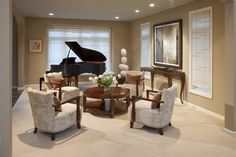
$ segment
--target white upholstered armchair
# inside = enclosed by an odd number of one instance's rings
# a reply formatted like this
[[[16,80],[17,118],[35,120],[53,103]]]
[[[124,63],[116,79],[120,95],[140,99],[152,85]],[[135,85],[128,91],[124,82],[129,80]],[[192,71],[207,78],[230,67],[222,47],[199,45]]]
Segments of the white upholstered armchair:
[[[77,87],[67,85],[67,84],[71,84],[71,81],[64,78],[63,77],[62,72],[54,72],[50,73],[44,74],[44,80],[50,92],[51,91],[56,91],[60,100],[63,102],[68,100],[72,98],[80,95],[80,89]],[[67,82],[68,80],[69,82],[69,83]]]
[[[175,85],[171,85],[173,86],[167,89],[163,89],[161,99],[160,101],[152,100],[147,98],[133,97],[133,101],[132,108],[130,114],[130,128],[133,128],[134,122],[141,123],[147,126],[160,129],[159,130],[159,134],[163,135],[163,128],[169,125],[171,125],[171,119],[175,100],[177,91],[177,86]],[[159,103],[161,104],[156,108],[152,109],[152,102]]]
[[[27,91],[30,103],[33,119],[35,127],[34,133],[38,133],[37,132],[38,129],[45,132],[51,133],[51,140],[55,140],[55,133],[61,132],[62,131],[76,124],[78,128],[80,128],[81,114],[80,106],[79,105],[79,101],[80,97],[78,96],[73,98],[73,99],[66,101],[62,103],[55,103],[53,93],[49,92],[47,92],[31,89],[33,88],[28,88]],[[77,104],[73,104],[68,102],[72,100],[77,100]],[[60,112],[55,111],[55,107],[58,107],[61,106]]]
[[[130,90],[130,97],[135,96],[142,96],[144,89],[144,72],[132,70],[128,71],[126,71],[125,82],[124,84],[119,84],[118,86],[122,87],[127,88]]]

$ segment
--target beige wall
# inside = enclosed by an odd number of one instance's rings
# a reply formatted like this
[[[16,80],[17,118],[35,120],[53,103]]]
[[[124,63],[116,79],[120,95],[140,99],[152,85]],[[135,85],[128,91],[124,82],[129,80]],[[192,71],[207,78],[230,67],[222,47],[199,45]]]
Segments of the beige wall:
[[[130,56],[130,23],[128,22],[116,22],[100,21],[78,20],[69,20],[57,19],[35,18],[26,18],[26,44],[25,42],[26,48],[26,66],[25,70],[26,78],[26,83],[29,84],[38,83],[39,77],[43,76],[43,72],[44,74],[46,70],[47,54],[47,27],[50,26],[54,25],[73,26],[77,26],[100,27],[111,27],[112,29],[112,41],[113,59],[112,61],[115,73],[116,72],[118,72],[118,64],[120,64],[120,52],[121,48],[126,48],[128,53],[128,58],[130,59],[129,54]],[[28,51],[28,43],[30,39],[42,39],[43,41],[43,53],[39,54],[29,54]]]
[[[12,136],[11,115],[11,110],[12,106],[11,99],[11,93],[12,75],[11,77],[12,71],[12,66],[11,68],[12,62],[12,9],[11,11],[12,5],[12,1],[10,0],[1,0],[0,3],[0,18],[2,21],[0,24],[0,46],[1,50],[0,65],[0,69],[1,73],[0,78],[0,128],[0,157],[11,157],[12,155]]]
[[[209,110],[222,115],[224,114],[225,86],[225,55],[224,44],[225,40],[224,31],[224,4],[217,0],[198,0],[191,3],[175,8],[158,13],[154,15],[137,20],[131,23],[131,35],[132,47],[133,58],[135,58],[132,63],[131,67],[135,69],[139,69],[140,57],[140,24],[148,22],[151,22],[151,25],[181,18],[183,19],[183,70],[186,74],[187,82],[185,88],[185,99],[190,102],[194,104],[198,105]],[[209,99],[193,94],[187,93],[189,66],[189,12],[193,10],[209,6],[213,6],[213,100]]]
[[[16,19],[17,23],[18,33],[18,40],[17,38],[18,44],[18,76],[18,87],[23,87],[25,84],[25,19],[24,15],[17,10],[13,4],[13,14]]]

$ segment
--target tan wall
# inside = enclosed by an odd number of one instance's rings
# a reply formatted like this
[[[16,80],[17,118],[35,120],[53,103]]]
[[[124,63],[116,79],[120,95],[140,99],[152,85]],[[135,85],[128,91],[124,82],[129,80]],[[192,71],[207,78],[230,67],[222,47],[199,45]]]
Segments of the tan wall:
[[[25,52],[25,19],[24,15],[15,8],[13,4],[13,14],[16,19],[17,23],[18,33],[18,40],[17,38],[18,44],[18,76],[18,87],[23,87],[25,84]]]
[[[34,83],[38,83],[39,77],[41,77],[45,72],[46,68],[47,56],[47,27],[50,26],[54,25],[73,26],[77,26],[100,27],[111,27],[112,29],[112,42],[113,58],[112,63],[114,68],[113,72],[119,72],[118,68],[118,64],[120,64],[120,52],[121,48],[126,48],[128,53],[128,58],[130,59],[129,54],[130,56],[130,23],[128,22],[116,22],[100,21],[78,20],[69,20],[57,19],[35,18],[26,18],[26,44],[25,42],[26,48],[26,66],[25,70],[26,76],[26,83],[30,84]],[[30,39],[42,39],[43,41],[43,53],[39,54],[29,54],[28,45],[28,43]]]
[[[217,0],[198,0],[191,3],[175,8],[158,13],[154,15],[137,20],[131,23],[131,35],[133,59],[132,66],[130,66],[134,69],[139,69],[140,57],[140,24],[148,22],[151,22],[151,25],[181,18],[183,19],[183,70],[186,74],[187,84],[186,82],[185,90],[186,94],[185,99],[190,102],[212,111],[222,115],[224,114],[225,86],[225,74],[224,72],[225,68],[224,63],[225,65],[225,58],[224,60],[225,55],[224,44],[225,40],[224,31],[224,4]],[[193,94],[187,93],[189,66],[189,12],[193,10],[202,8],[212,6],[213,8],[213,100],[209,99]]]

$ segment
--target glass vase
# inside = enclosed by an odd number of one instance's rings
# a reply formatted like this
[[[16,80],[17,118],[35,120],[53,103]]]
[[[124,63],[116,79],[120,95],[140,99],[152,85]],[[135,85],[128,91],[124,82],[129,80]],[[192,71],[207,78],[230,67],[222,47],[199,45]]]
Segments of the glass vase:
[[[103,91],[104,89],[104,93],[105,92],[111,91],[110,90],[109,86],[104,86]]]

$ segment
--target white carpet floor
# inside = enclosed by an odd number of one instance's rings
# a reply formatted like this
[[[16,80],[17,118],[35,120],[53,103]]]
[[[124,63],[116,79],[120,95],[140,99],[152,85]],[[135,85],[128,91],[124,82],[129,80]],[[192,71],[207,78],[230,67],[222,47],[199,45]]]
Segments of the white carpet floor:
[[[51,142],[49,134],[39,132],[33,135],[33,129],[34,127],[30,107],[28,100],[27,93],[24,91],[14,106],[12,113],[12,123],[13,131],[12,135],[13,145],[13,157],[236,157],[236,137],[226,134],[223,130],[223,121],[217,119],[197,110],[192,106],[176,104],[174,110],[172,121],[173,126],[164,129],[164,136],[159,135],[158,130],[144,127],[141,125],[135,124],[134,129],[130,129],[127,114],[116,117],[112,119],[107,117],[100,117],[92,115],[88,113],[83,113],[82,118],[82,129],[79,130],[75,127],[71,128],[64,132],[56,135],[56,140]]]

